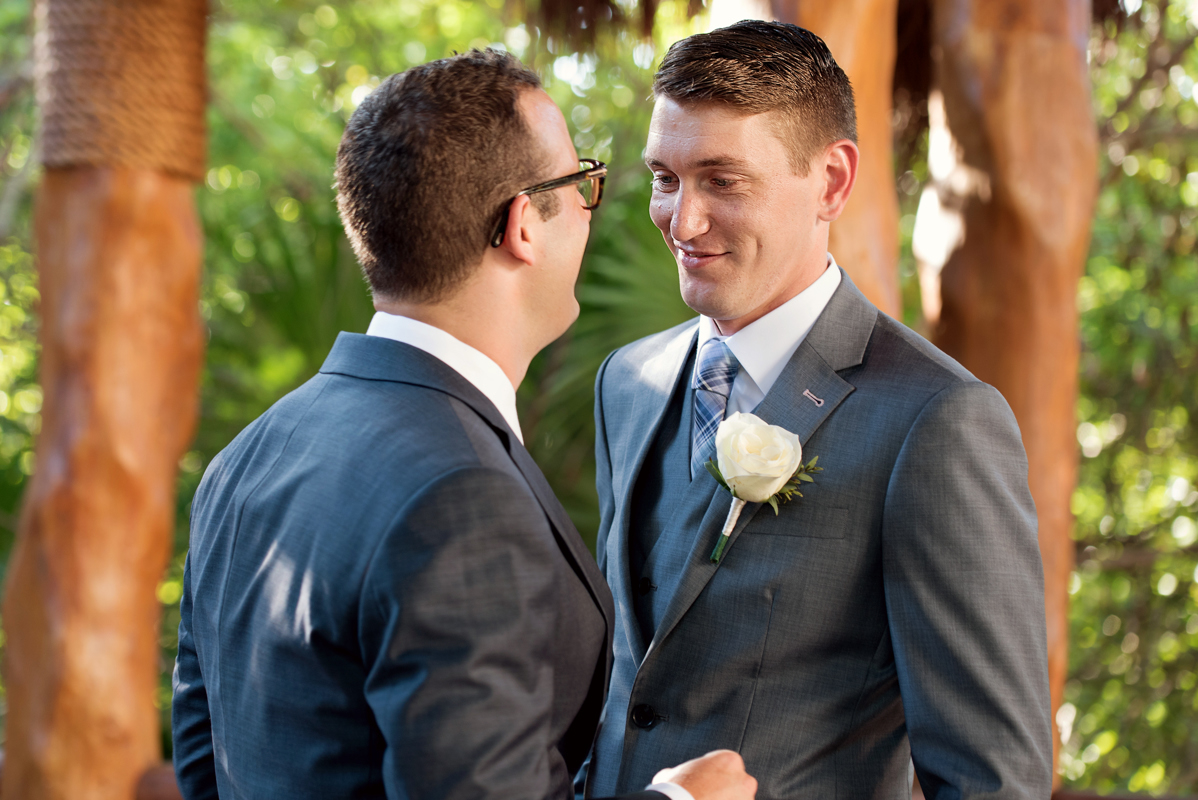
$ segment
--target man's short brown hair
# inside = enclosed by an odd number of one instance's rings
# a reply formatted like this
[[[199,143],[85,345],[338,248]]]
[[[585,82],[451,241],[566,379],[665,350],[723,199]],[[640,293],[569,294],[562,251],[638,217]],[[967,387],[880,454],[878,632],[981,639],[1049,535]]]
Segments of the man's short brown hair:
[[[667,97],[682,105],[712,103],[727,104],[750,114],[777,111],[782,122],[781,138],[791,151],[792,167],[804,176],[818,150],[844,138],[856,142],[856,115],[852,89],[846,74],[836,63],[825,43],[812,32],[792,24],[747,20],[707,33],[694,35],[675,43],[667,52],[654,78],[654,97]]]
[[[517,105],[522,92],[540,88],[540,78],[509,54],[488,49],[434,61],[389,77],[361,103],[348,122],[338,150],[336,173],[338,206],[345,229],[375,297],[432,303],[453,293],[469,276],[487,248],[490,231],[507,201],[523,188],[545,179],[543,154]],[[547,193],[531,198],[542,217],[549,218],[558,211],[558,199]]]

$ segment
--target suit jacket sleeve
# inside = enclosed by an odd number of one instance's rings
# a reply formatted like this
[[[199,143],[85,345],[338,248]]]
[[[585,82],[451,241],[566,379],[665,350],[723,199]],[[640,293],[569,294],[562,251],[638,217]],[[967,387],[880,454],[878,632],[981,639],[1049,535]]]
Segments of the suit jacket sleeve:
[[[362,591],[359,631],[367,673],[364,691],[384,738],[383,778],[388,797],[455,798],[548,797],[551,790],[548,758],[553,689],[550,649],[555,617],[555,569],[545,542],[554,543],[546,519],[526,486],[507,473],[479,467],[461,469],[438,479],[410,501],[373,558]]]
[[[999,393],[985,384],[975,382],[952,385],[930,400],[906,438],[887,490],[884,523],[884,583],[897,669],[915,768],[927,798],[1045,798],[1051,793],[1052,753],[1042,570],[1035,512],[1027,483],[1027,461],[1013,414]]]
[[[211,723],[206,688],[200,670],[194,639],[191,632],[192,597],[190,555],[185,563],[178,635],[178,652],[173,677],[172,725],[173,745],[173,759],[180,791],[187,800],[216,800],[217,794]]]

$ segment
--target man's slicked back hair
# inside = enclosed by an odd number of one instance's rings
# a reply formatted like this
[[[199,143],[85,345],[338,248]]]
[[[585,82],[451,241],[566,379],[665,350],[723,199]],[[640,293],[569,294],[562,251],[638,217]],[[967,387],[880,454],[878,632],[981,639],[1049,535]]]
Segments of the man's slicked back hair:
[[[338,150],[336,173],[338,208],[349,239],[376,298],[430,303],[447,297],[467,279],[488,246],[490,230],[505,203],[521,189],[545,179],[543,154],[517,105],[522,92],[541,87],[539,77],[508,53],[485,49],[434,61],[389,77],[363,101],[349,120]],[[543,218],[555,215],[557,198],[538,194],[535,205]]]
[[[824,147],[842,139],[857,140],[855,104],[851,84],[822,39],[807,30],[792,24],[754,20],[747,20],[709,32],[690,36],[671,45],[656,74],[653,86],[654,97],[668,97],[681,105],[720,104],[731,106],[748,114],[777,112],[782,125],[781,138],[790,150],[793,169],[800,175],[806,175],[812,158]]]

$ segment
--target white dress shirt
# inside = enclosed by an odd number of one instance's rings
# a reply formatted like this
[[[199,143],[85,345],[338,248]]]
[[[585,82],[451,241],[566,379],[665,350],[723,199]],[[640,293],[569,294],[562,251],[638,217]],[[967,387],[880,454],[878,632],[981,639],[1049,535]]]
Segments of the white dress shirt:
[[[709,339],[723,340],[740,364],[729,398],[726,415],[736,412],[751,413],[770,390],[795,352],[812,328],[841,282],[841,273],[832,256],[828,253],[826,270],[813,283],[793,298],[730,336],[720,334],[713,320],[705,316],[700,317],[698,332],[698,353]]]
[[[517,413],[515,388],[499,365],[480,351],[462,342],[444,330],[407,317],[377,311],[368,327],[367,334],[395,340],[415,347],[442,361],[473,385],[489,400],[493,403],[522,444],[523,438]]]

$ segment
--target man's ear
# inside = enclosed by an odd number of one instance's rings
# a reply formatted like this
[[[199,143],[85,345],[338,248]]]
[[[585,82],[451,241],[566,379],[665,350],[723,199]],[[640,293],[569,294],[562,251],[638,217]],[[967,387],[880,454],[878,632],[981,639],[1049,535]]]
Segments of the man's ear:
[[[859,148],[850,140],[844,139],[833,143],[826,148],[823,160],[815,163],[823,165],[825,183],[819,216],[822,221],[830,222],[838,218],[844,210],[856,180],[859,160]]]
[[[533,233],[532,228],[534,222],[540,221],[540,216],[527,195],[519,195],[512,202],[509,208],[504,238],[500,248],[506,250],[514,259],[531,265],[535,260],[535,254],[532,242]]]

